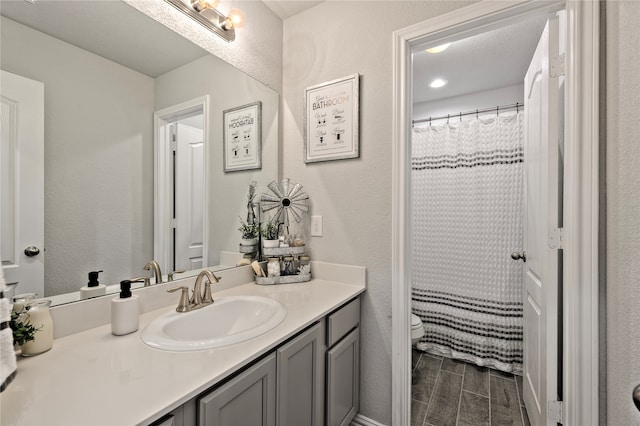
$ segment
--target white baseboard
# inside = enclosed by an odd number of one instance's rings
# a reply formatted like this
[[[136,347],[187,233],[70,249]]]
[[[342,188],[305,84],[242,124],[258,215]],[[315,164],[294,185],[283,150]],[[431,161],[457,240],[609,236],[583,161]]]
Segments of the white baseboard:
[[[353,419],[350,424],[350,426],[386,426],[373,420],[367,417],[366,417],[359,413],[357,413]]]

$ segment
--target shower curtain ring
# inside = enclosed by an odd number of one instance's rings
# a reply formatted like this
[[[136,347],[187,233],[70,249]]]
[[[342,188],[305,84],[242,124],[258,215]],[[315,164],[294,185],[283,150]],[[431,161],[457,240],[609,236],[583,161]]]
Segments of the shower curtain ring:
[[[447,124],[449,124],[449,120],[450,116],[448,113],[447,118]]]

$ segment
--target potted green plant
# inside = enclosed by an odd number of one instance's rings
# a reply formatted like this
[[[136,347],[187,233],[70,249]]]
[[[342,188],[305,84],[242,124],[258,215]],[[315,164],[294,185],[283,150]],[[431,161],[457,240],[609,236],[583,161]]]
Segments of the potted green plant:
[[[273,248],[279,246],[278,234],[279,230],[279,224],[271,220],[269,220],[261,227],[260,232],[263,238],[263,247],[268,248]]]
[[[241,233],[241,239],[242,237],[241,245],[257,245],[257,240],[259,233],[259,225],[254,222],[247,222],[243,221],[240,217],[240,226],[238,229]]]
[[[26,313],[20,313],[12,311],[9,325],[13,334],[13,340],[14,346],[20,346],[35,339],[35,334],[38,330],[30,322]]]

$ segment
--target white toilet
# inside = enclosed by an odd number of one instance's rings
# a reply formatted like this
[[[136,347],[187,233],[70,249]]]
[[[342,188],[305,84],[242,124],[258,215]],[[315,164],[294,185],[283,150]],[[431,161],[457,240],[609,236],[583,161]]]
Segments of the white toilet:
[[[424,336],[425,332],[423,324],[421,319],[415,314],[411,314],[411,335],[412,345],[415,345]]]

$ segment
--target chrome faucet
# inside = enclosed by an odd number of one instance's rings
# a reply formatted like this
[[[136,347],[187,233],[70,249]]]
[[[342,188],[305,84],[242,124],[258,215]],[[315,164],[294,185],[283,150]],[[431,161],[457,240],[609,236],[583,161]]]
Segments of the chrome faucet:
[[[199,273],[196,279],[194,286],[192,297],[190,301],[191,304],[196,306],[198,305],[209,304],[213,303],[210,285],[214,284],[219,282],[220,278],[216,277],[214,273],[208,270],[204,270]],[[207,278],[207,282],[205,282],[205,287],[204,292],[201,292],[201,286],[202,282],[205,277]]]
[[[191,299],[188,297],[189,290],[187,286],[180,286],[169,289],[168,292],[173,292],[181,290],[181,296],[176,311],[179,312],[188,312],[208,305],[213,303],[211,288],[211,284],[218,283],[221,279],[212,272],[208,270],[203,270],[197,277],[195,282]],[[204,278],[208,278],[205,284],[204,293],[202,290],[202,282]]]
[[[162,276],[159,264],[154,260],[153,260],[149,262],[143,267],[143,269],[148,271],[153,270],[155,277],[155,284],[159,284],[163,282],[162,280]]]

